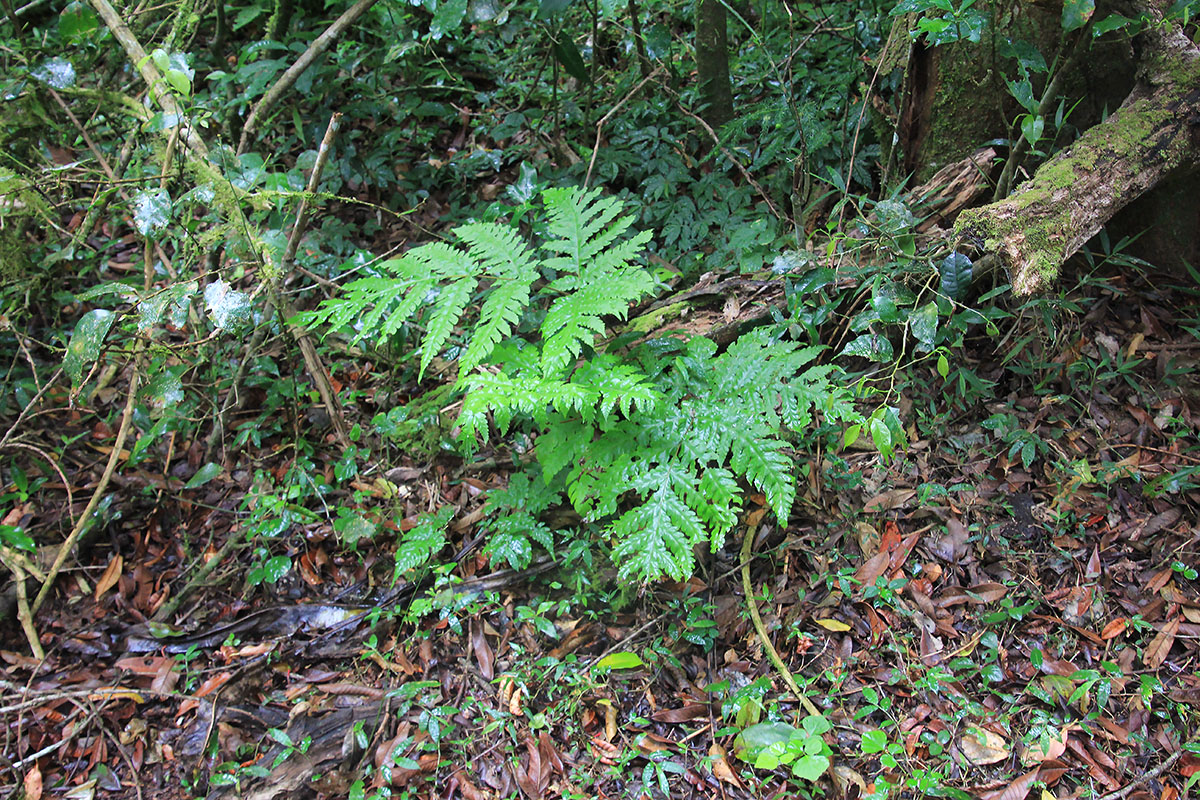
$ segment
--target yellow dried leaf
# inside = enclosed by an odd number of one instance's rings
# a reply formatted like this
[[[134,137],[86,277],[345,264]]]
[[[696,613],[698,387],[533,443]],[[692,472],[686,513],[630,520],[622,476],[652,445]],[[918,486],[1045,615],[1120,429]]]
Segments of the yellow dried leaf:
[[[839,620],[831,619],[817,619],[816,622],[821,627],[833,632],[845,632],[851,629],[850,625]]]

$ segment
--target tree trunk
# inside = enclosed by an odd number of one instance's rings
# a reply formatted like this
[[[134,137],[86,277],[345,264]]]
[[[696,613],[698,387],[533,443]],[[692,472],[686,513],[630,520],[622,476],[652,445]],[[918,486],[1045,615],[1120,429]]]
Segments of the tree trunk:
[[[721,0],[697,0],[696,11],[696,62],[702,108],[699,114],[714,130],[718,130],[733,117],[733,101],[729,68],[726,11]]]
[[[1119,109],[1105,121],[1087,130],[1083,136],[1036,171],[1035,176],[1008,198],[987,206],[962,212],[955,225],[956,239],[983,242],[983,251],[996,255],[1009,272],[1015,292],[1024,295],[1047,287],[1057,276],[1059,267],[1122,208],[1169,177],[1197,165],[1200,148],[1200,51],[1174,23],[1162,21],[1163,0],[1141,6],[1152,18],[1139,38],[1142,46],[1139,81]]]

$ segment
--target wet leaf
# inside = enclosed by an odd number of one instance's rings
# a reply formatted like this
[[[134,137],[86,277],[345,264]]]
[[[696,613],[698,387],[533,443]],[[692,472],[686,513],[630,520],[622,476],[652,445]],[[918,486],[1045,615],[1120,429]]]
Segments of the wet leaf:
[[[1068,32],[1076,30],[1084,26],[1091,18],[1095,10],[1095,0],[1064,0],[1061,19],[1063,29]]]
[[[105,338],[115,319],[113,312],[102,309],[94,309],[83,316],[76,325],[64,357],[63,368],[75,387],[82,382],[85,371],[98,357]]]
[[[166,228],[170,221],[171,207],[171,199],[166,189],[142,189],[134,195],[133,201],[135,226],[140,234],[148,237]]]
[[[950,254],[940,263],[939,270],[941,292],[953,300],[960,300],[965,296],[972,279],[972,261],[966,256],[959,253]]]
[[[619,652],[610,654],[600,659],[594,666],[594,670],[630,669],[640,667],[644,665],[644,661],[636,654],[631,652]]]
[[[252,307],[249,295],[234,289],[222,280],[218,279],[205,287],[204,296],[209,316],[215,326],[220,330],[236,330],[250,322]]]
[[[199,468],[193,476],[188,481],[185,485],[184,489],[194,489],[204,485],[220,474],[222,470],[221,465],[214,462],[208,462]]]

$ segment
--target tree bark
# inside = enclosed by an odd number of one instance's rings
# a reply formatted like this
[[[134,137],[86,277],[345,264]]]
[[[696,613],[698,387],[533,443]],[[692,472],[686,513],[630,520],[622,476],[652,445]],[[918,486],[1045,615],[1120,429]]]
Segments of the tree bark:
[[[1166,3],[1160,0],[1139,6],[1152,17],[1139,37],[1142,48],[1139,81],[1118,110],[1103,122],[1088,129],[1081,138],[1038,169],[1033,178],[1005,200],[961,213],[954,228],[957,240],[983,241],[983,251],[996,255],[1009,272],[1015,292],[1026,295],[1043,289],[1056,279],[1061,265],[1093,236],[1122,208],[1172,175],[1187,171],[1200,161],[1200,49],[1173,23],[1161,19]]]
[[[720,0],[697,0],[696,11],[696,61],[702,107],[700,115],[713,129],[718,130],[733,117],[733,101],[729,68],[726,9]]]

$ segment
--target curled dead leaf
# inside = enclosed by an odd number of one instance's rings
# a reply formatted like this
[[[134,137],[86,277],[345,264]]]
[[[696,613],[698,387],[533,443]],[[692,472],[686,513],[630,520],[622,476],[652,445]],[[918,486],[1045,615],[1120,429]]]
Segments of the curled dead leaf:
[[[1007,743],[1003,737],[992,731],[979,727],[972,727],[963,736],[960,741],[960,748],[970,763],[979,766],[997,763],[1008,758],[1010,751]]]
[[[708,752],[711,759],[713,774],[718,780],[739,789],[742,789],[742,782],[729,764],[726,751],[720,744],[714,742],[710,747]]]

